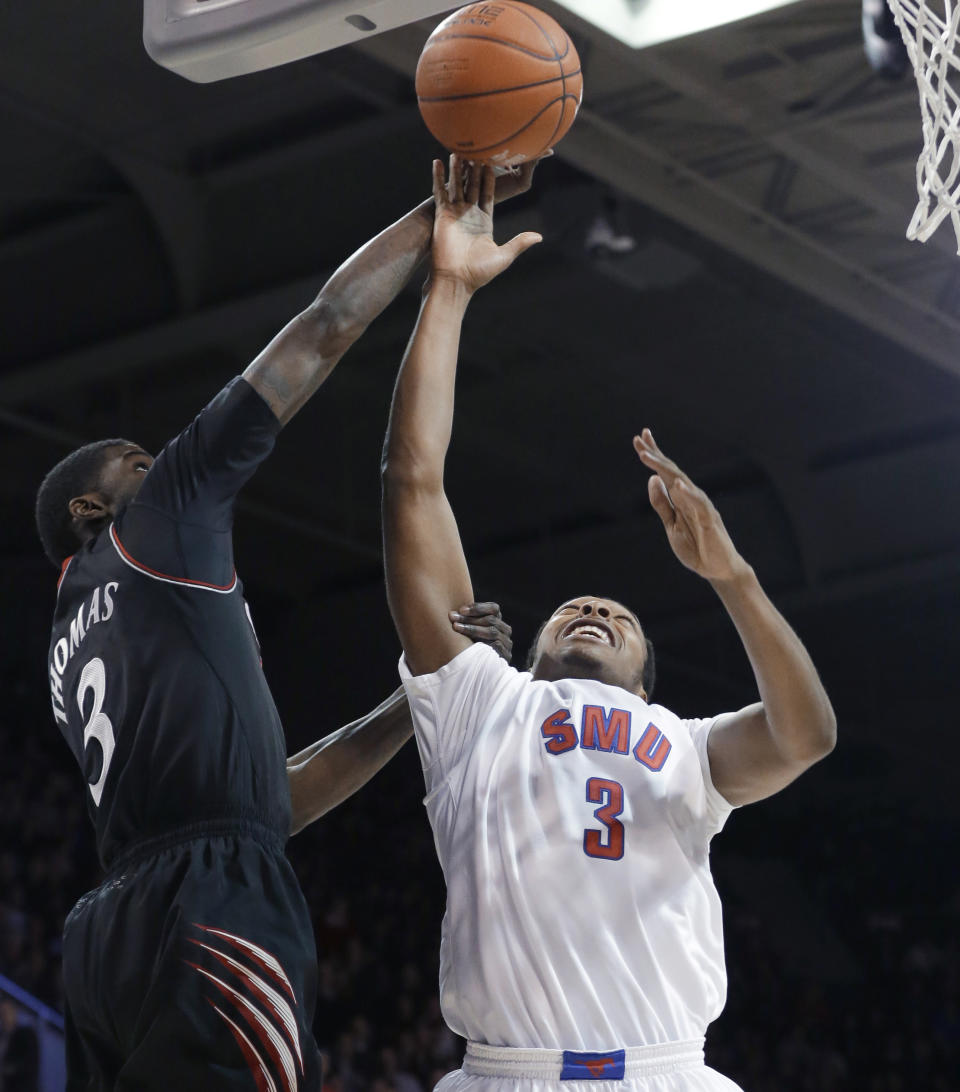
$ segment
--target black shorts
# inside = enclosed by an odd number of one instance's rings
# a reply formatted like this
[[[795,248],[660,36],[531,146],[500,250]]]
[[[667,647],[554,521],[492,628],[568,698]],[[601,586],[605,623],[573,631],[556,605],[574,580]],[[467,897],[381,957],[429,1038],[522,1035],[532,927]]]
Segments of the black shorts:
[[[141,845],[114,867],[100,886],[83,897],[72,910],[64,926],[63,969],[66,1005],[68,1092],[209,1092],[274,1089],[278,1092],[315,1092],[320,1086],[320,1057],[312,1033],[316,986],[316,948],[305,900],[277,835],[257,825],[205,823]]]

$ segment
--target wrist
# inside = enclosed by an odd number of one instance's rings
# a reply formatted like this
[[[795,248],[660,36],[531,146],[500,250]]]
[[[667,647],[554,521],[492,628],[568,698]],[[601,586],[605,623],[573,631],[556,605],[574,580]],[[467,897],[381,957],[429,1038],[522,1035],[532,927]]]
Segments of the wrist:
[[[721,597],[747,592],[759,586],[755,571],[743,558],[738,556],[737,561],[732,565],[729,572],[722,577],[709,578],[709,582],[714,589]]]
[[[438,293],[451,302],[460,303],[465,306],[472,297],[473,289],[461,275],[440,269],[432,268],[425,288],[428,294]]]

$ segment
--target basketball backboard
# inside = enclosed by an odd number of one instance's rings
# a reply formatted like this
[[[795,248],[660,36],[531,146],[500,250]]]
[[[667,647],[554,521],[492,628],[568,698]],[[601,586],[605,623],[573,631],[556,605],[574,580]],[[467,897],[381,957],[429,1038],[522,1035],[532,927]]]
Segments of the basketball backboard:
[[[450,0],[144,0],[143,40],[147,53],[159,64],[195,82],[209,82],[273,67],[350,43],[456,7]]]

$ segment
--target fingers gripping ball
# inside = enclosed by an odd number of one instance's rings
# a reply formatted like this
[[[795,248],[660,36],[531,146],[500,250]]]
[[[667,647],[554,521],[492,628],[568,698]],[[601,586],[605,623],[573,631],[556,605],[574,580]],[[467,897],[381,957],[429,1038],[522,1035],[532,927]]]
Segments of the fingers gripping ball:
[[[504,0],[500,2],[469,4],[450,15],[435,29],[426,43],[417,66],[416,87],[420,110],[429,131],[448,149],[472,161],[508,167],[543,154],[564,136],[575,118],[582,96],[582,79],[579,57],[567,34],[554,19],[529,4]]]

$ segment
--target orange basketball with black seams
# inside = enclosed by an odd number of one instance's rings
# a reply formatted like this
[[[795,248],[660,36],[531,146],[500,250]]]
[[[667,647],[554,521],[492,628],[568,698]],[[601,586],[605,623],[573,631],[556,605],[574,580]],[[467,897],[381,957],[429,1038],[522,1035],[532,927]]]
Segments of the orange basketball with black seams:
[[[556,144],[570,128],[582,99],[582,76],[578,54],[563,28],[550,16],[531,5],[511,0],[467,5],[450,15],[437,27],[426,42],[416,70],[416,89],[420,110],[428,129],[447,149],[473,161],[508,167],[538,156]]]

